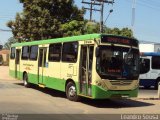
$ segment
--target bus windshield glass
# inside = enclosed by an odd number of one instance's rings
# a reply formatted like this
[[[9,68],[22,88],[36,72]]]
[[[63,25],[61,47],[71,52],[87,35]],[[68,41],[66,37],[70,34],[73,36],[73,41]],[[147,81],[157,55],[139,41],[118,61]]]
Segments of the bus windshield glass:
[[[120,79],[128,79],[132,80],[134,79],[138,79],[139,75],[139,50],[137,49],[133,49],[132,47],[128,48],[129,47],[111,46],[99,46],[99,55],[97,58],[97,71],[99,75],[100,75],[102,79],[109,79],[113,80]]]

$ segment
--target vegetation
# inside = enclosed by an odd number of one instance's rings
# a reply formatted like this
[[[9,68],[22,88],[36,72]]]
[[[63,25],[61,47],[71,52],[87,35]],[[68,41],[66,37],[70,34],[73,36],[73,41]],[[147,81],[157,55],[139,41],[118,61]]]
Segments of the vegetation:
[[[109,34],[119,35],[133,38],[134,37],[133,34],[132,30],[128,28],[121,28],[123,29],[115,28],[109,28],[105,26],[104,25],[104,29],[103,27],[104,31],[103,29],[104,33]],[[95,22],[89,22],[86,24],[85,31],[85,32],[89,34],[92,33],[99,33],[100,29],[100,24]]]
[[[18,39],[19,42],[29,40],[27,41],[46,39],[50,38],[54,38],[66,36],[82,34],[83,32],[84,20],[83,18],[84,12],[82,9],[78,9],[78,7],[74,4],[74,0],[20,0],[20,1],[23,5],[24,8],[22,14],[18,13],[16,16],[16,20],[14,21],[9,21],[7,25],[7,26],[11,28],[13,33],[14,37]]]
[[[77,35],[93,33],[99,33],[99,23],[95,22],[89,22],[88,20],[84,20],[83,16],[84,16],[85,11],[83,9],[79,9],[74,3],[74,0],[18,0],[23,4],[23,8],[24,8],[22,13],[17,13],[15,21],[9,21],[7,24],[8,27],[12,29],[12,32],[14,36],[18,42],[29,41],[46,39],[53,38]],[[128,37],[133,37],[133,34],[131,30],[127,28],[119,29],[120,28],[115,28],[111,29],[104,26],[104,33],[119,35],[127,36]],[[10,44],[14,41],[12,37],[5,45],[6,48],[10,47]]]
[[[5,48],[3,49],[8,49],[9,50],[11,46],[11,44],[16,43],[17,42],[15,38],[11,37],[11,39],[10,37],[6,43],[5,43],[3,47]]]

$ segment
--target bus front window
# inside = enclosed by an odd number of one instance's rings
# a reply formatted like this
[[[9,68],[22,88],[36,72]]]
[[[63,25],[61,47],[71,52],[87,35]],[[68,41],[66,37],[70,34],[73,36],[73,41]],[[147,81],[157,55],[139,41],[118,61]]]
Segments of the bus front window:
[[[100,76],[104,79],[137,79],[139,75],[139,51],[136,49],[128,48],[124,47],[112,46],[99,46],[100,49],[99,50],[100,55],[97,58],[97,71]]]

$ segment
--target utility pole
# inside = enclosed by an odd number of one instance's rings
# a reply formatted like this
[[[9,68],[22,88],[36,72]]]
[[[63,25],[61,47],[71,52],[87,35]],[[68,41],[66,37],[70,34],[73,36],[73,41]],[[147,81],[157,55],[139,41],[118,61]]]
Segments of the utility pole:
[[[101,5],[101,12],[100,25],[100,33],[103,33],[103,18],[104,6],[104,2],[102,0]]]
[[[92,11],[93,7],[93,2],[91,0],[91,4],[90,15],[90,21],[92,21],[92,15],[93,11],[92,13],[93,9]]]
[[[92,21],[92,19],[93,11],[97,11],[100,12],[100,17],[101,15],[100,20],[100,33],[103,33],[103,28],[104,22],[103,21],[104,9],[104,5],[105,3],[112,4],[114,3],[114,0],[92,0],[86,1],[88,0],[82,0],[83,5],[84,4],[86,4],[90,5],[90,8],[85,8],[83,9],[90,10],[90,21]],[[101,8],[98,9],[92,8],[94,7],[92,6],[97,6]]]
[[[132,3],[132,17],[131,24],[133,33],[134,35],[134,30],[135,18],[135,10],[136,6],[135,8],[136,4],[136,0],[133,0]]]
[[[102,4],[95,2],[97,0],[92,0],[86,1],[88,0],[82,0],[82,3],[85,4],[90,5],[90,8],[86,8],[86,7],[83,8],[90,11],[90,21],[92,21],[93,10],[94,11],[99,11],[100,13],[100,10],[98,9],[94,9],[93,6],[96,6],[94,5],[99,6]]]

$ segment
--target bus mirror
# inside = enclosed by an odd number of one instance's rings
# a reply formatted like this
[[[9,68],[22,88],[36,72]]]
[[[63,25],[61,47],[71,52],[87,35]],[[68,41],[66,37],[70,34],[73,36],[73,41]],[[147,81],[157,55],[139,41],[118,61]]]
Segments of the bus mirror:
[[[99,57],[99,47],[97,47],[96,50],[96,57]]]

